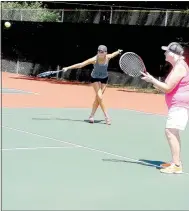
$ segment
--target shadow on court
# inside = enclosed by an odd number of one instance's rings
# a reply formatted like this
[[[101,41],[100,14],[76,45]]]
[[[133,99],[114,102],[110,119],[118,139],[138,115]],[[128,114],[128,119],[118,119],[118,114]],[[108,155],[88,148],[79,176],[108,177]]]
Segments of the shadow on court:
[[[103,161],[110,162],[121,162],[126,163],[137,164],[150,167],[157,168],[155,169],[160,169],[160,165],[166,162],[161,161],[157,161],[149,160],[140,159],[137,161],[129,161],[117,159],[102,159]]]
[[[135,90],[123,89],[117,89],[117,91],[126,92],[132,92],[132,93],[137,91]]]
[[[133,90],[131,89],[132,90],[126,89],[118,89],[117,91],[121,92],[134,93],[144,93],[153,94],[156,92],[154,91],[158,91],[154,89],[150,89],[152,90],[147,92],[145,91],[141,88],[136,89],[138,88],[134,89]],[[158,92],[157,92],[157,94],[162,94]]]
[[[75,85],[90,86],[90,83],[84,82],[86,83],[78,82],[78,81],[58,80],[55,78],[50,77],[42,78],[31,76],[18,76],[16,77],[11,77],[9,78],[16,79],[20,79],[24,80],[37,81],[49,83],[56,84],[62,84],[71,85]]]
[[[90,123],[89,120],[80,120],[65,118],[32,118],[32,120],[43,120],[41,121],[46,120],[53,120],[68,121],[81,122]],[[94,120],[94,123],[103,124],[107,124],[103,121],[105,120]],[[103,122],[105,123],[102,123]]]

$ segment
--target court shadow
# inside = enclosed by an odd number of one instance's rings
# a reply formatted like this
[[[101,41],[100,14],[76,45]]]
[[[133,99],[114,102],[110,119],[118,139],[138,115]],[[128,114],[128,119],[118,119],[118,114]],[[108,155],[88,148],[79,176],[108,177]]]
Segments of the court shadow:
[[[62,80],[58,80],[55,78],[41,78],[30,76],[10,76],[10,78],[14,79],[34,81],[38,81],[46,83],[57,84],[75,85],[88,86],[90,86],[90,83],[88,82],[83,83],[78,81],[74,81]]]
[[[91,124],[89,121],[90,120],[80,120],[76,119],[62,118],[32,118],[32,120],[40,120],[38,121],[43,120],[52,120],[67,121],[82,122],[88,123]],[[103,121],[105,120],[94,120],[94,123],[101,124],[107,124]]]
[[[147,87],[145,91],[145,89],[134,89],[136,90],[132,89],[134,90],[130,89],[132,90],[126,89],[118,89],[117,91],[121,92],[134,93],[145,93],[152,94],[156,93],[156,92],[155,88],[153,91],[147,91]],[[157,93],[159,93],[158,90]]]
[[[133,93],[134,92],[138,92],[138,90],[134,90],[130,89],[132,90],[126,89],[117,89],[117,91],[125,92],[129,92]]]
[[[121,159],[102,159],[103,161],[110,162],[119,162],[128,163],[141,165],[150,167],[158,169],[162,168],[159,166],[164,163],[166,162],[160,161],[150,160],[140,159],[137,161],[119,160]]]

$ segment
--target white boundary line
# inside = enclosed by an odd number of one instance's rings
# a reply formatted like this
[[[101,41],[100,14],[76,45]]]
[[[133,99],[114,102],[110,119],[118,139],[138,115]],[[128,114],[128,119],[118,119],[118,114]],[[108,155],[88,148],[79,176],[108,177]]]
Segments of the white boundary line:
[[[2,127],[12,130],[27,134],[28,134],[39,137],[44,138],[58,142],[71,145],[77,147],[78,147],[92,151],[93,151],[109,155],[125,159],[133,161],[138,163],[145,164],[149,166],[158,167],[159,169],[159,166],[158,165],[150,164],[146,162],[131,158],[124,156],[119,155],[112,153],[97,149],[89,147],[83,145],[75,144],[71,142],[65,141],[50,137],[41,135],[39,134],[26,131],[15,128],[8,127],[6,126],[2,126]],[[182,173],[188,175],[189,175],[189,173],[185,172]]]
[[[23,93],[24,94],[28,94],[26,93],[31,94],[39,95],[39,93],[32,92],[24,90],[17,89],[11,88],[2,88],[1,92],[2,91],[2,94],[16,94],[14,93],[18,94],[22,94]],[[9,90],[12,91],[10,90],[15,91],[20,91],[20,92],[8,93],[9,92],[5,92],[7,93],[3,92],[5,90]],[[20,93],[21,91],[22,93]],[[4,89],[4,90],[3,91],[3,89]]]
[[[31,150],[46,149],[67,149],[80,148],[78,147],[71,146],[69,147],[36,147],[26,148],[28,147],[24,148],[25,147],[19,148],[5,148],[3,149],[2,147],[2,151],[9,151],[24,150]]]

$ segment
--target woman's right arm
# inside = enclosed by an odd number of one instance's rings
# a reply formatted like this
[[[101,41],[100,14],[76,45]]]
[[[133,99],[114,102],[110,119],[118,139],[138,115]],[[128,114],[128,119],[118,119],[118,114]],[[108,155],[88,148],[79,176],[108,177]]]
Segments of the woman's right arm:
[[[156,79],[148,73],[141,73],[145,76],[142,79],[148,82],[151,82],[155,87],[165,93],[168,93],[172,91],[183,77],[186,75],[186,69],[182,66],[178,65],[171,74],[169,78],[166,82],[162,82]]]
[[[91,58],[87,60],[86,60],[83,62],[79,63],[66,67],[63,68],[64,71],[66,71],[70,69],[77,69],[82,68],[90,64],[94,64],[95,58],[94,56],[93,58]]]

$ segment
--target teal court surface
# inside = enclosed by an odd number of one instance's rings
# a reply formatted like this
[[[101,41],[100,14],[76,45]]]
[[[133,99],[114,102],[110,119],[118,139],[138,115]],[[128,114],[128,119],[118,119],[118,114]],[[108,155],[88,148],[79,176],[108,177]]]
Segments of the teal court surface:
[[[88,123],[87,120],[90,113],[90,109],[72,109],[64,108],[60,109],[34,108],[19,108],[12,109],[3,107],[2,112],[2,204],[3,210],[107,210],[189,210],[189,155],[188,151],[189,147],[189,126],[185,131],[181,133],[182,143],[182,154],[184,173],[180,175],[169,175],[160,173],[158,167],[162,162],[170,160],[170,154],[168,145],[164,135],[165,116],[149,114],[128,110],[118,110],[110,109],[110,113],[112,120],[112,126],[106,125],[101,111],[97,111],[96,122],[93,124]]]

